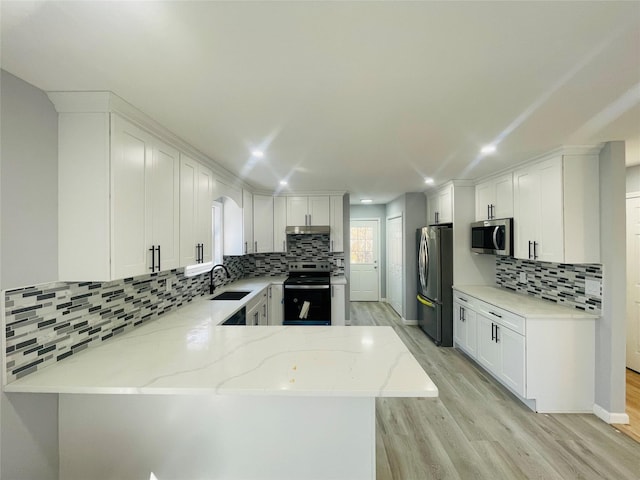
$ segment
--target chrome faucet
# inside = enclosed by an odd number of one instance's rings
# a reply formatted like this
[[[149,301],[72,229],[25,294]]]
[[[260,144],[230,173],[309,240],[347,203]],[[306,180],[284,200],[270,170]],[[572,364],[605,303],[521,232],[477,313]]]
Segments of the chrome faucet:
[[[214,270],[218,268],[222,268],[225,272],[227,279],[230,279],[231,277],[227,267],[222,264],[217,264],[212,267],[212,268],[209,273],[210,273],[210,287],[209,285],[210,294],[213,294],[215,289],[213,274]]]

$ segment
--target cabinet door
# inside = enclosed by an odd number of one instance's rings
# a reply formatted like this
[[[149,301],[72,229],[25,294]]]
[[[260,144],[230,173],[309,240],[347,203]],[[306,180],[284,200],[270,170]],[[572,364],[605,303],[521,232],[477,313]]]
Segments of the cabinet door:
[[[464,321],[466,329],[465,345],[467,353],[471,355],[475,359],[477,355],[477,315],[475,311],[468,308],[469,307],[464,307]]]
[[[448,223],[453,221],[453,209],[452,205],[453,199],[452,186],[447,186],[439,192],[439,198],[438,223]]]
[[[491,319],[476,311],[476,316],[478,329],[477,336],[477,360],[487,369],[498,376],[499,369],[498,366],[500,359],[500,350],[498,344],[494,341],[495,333],[495,324]]]
[[[458,302],[453,302],[453,336],[455,345],[461,348],[466,350],[466,325],[464,321],[464,311],[465,307]]]
[[[564,262],[563,209],[562,162],[561,157],[538,164],[538,173],[540,180],[540,192],[539,196],[540,208],[540,223],[537,238],[537,246],[536,250],[537,260],[560,263]]]
[[[111,278],[123,278],[141,275],[149,272],[150,255],[146,241],[147,217],[147,202],[146,175],[147,163],[151,163],[152,150],[150,137],[147,133],[118,117],[112,116],[111,195],[112,206],[111,215]]]
[[[488,181],[475,186],[475,196],[476,212],[475,216],[476,222],[490,218],[490,205],[496,203],[495,196],[495,185],[493,181]]]
[[[244,250],[244,254],[254,253],[253,230],[253,201],[252,194],[244,189],[243,192],[243,228]]]
[[[284,312],[283,311],[283,285],[271,285],[269,288],[269,302],[268,325],[282,325],[283,323]]]
[[[179,243],[179,152],[173,148],[154,138],[152,152],[152,164],[151,169],[147,169],[150,175],[149,188],[151,199],[150,203],[151,213],[151,232],[147,245],[147,249],[154,245],[161,247],[156,260],[162,271],[179,267]]]
[[[274,243],[274,252],[286,252],[286,237],[287,215],[287,197],[273,197],[274,205],[273,223]]]
[[[198,206],[198,163],[182,154],[180,165],[180,266],[194,265],[197,261],[197,235],[196,231]]]
[[[312,196],[308,198],[308,213],[310,216],[310,225],[330,225],[331,223],[330,213],[331,209],[330,198],[329,196]]]
[[[200,243],[203,247],[202,258],[203,263],[212,261],[212,240],[213,236],[212,225],[212,206],[214,182],[212,171],[202,165],[198,165],[197,187],[197,206],[196,229],[196,243]]]
[[[307,224],[308,205],[308,201],[307,197],[287,197],[287,205],[286,209],[287,213],[287,226],[303,226]]]
[[[508,218],[513,217],[513,176],[511,172],[495,180],[493,191],[495,195],[494,201],[492,202],[494,206],[493,213],[494,218]]]
[[[331,285],[331,316],[332,314],[331,323],[332,326],[344,326],[346,321],[345,320],[346,296],[345,295],[345,285]]]
[[[533,259],[533,241],[537,242],[537,232],[540,221],[540,177],[537,171],[531,168],[520,170],[515,172],[514,177],[514,257],[524,259]]]
[[[343,230],[343,213],[344,205],[342,196],[330,196],[331,206],[330,240],[330,252],[340,252],[344,251]]]
[[[525,337],[503,326],[498,326],[497,331],[498,343],[500,350],[500,358],[498,375],[500,379],[520,396],[525,396]]]
[[[439,209],[439,198],[438,194],[434,194],[427,197],[427,224],[432,224],[436,223],[436,215]]]
[[[274,201],[273,196],[253,195],[253,215],[254,221],[253,225],[254,243],[254,247],[255,253],[266,253],[274,251],[274,236],[273,232],[274,224]]]

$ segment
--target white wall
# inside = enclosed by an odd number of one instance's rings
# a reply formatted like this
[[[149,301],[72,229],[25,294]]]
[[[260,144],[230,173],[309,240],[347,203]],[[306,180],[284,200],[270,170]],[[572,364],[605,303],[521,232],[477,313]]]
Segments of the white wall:
[[[1,177],[0,200],[0,286],[1,290],[58,280],[57,249],[57,113],[43,92],[3,70],[0,74],[0,162]],[[58,475],[57,412],[57,395],[6,394],[2,393],[0,401],[0,435],[2,448],[0,452],[0,475],[3,480],[34,479],[43,480],[56,479]]]
[[[610,142],[605,145],[600,154],[600,215],[602,220],[600,224],[601,258],[603,273],[602,317],[596,324],[596,379],[595,404],[609,414],[616,415],[625,415],[625,370],[626,268],[626,252],[625,181],[626,177],[625,164],[625,142]]]

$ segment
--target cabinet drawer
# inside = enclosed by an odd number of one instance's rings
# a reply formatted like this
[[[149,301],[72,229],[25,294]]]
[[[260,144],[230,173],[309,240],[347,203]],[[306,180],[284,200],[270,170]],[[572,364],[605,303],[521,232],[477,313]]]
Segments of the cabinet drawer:
[[[502,309],[498,307],[482,301],[476,300],[474,307],[479,310],[489,318],[490,318],[497,323],[502,325],[522,335],[525,335],[525,318]]]
[[[466,294],[461,293],[454,291],[453,300],[455,302],[457,302],[464,306],[468,306],[470,308],[474,308],[476,304],[479,301],[474,297],[472,297]]]

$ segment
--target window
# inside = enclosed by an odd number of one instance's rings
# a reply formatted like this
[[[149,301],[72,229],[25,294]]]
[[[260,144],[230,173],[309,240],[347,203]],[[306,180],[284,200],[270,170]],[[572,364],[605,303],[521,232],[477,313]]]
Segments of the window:
[[[370,264],[374,262],[373,241],[373,229],[370,227],[354,227],[352,226],[350,230],[350,241],[351,248],[350,259],[352,264]]]

